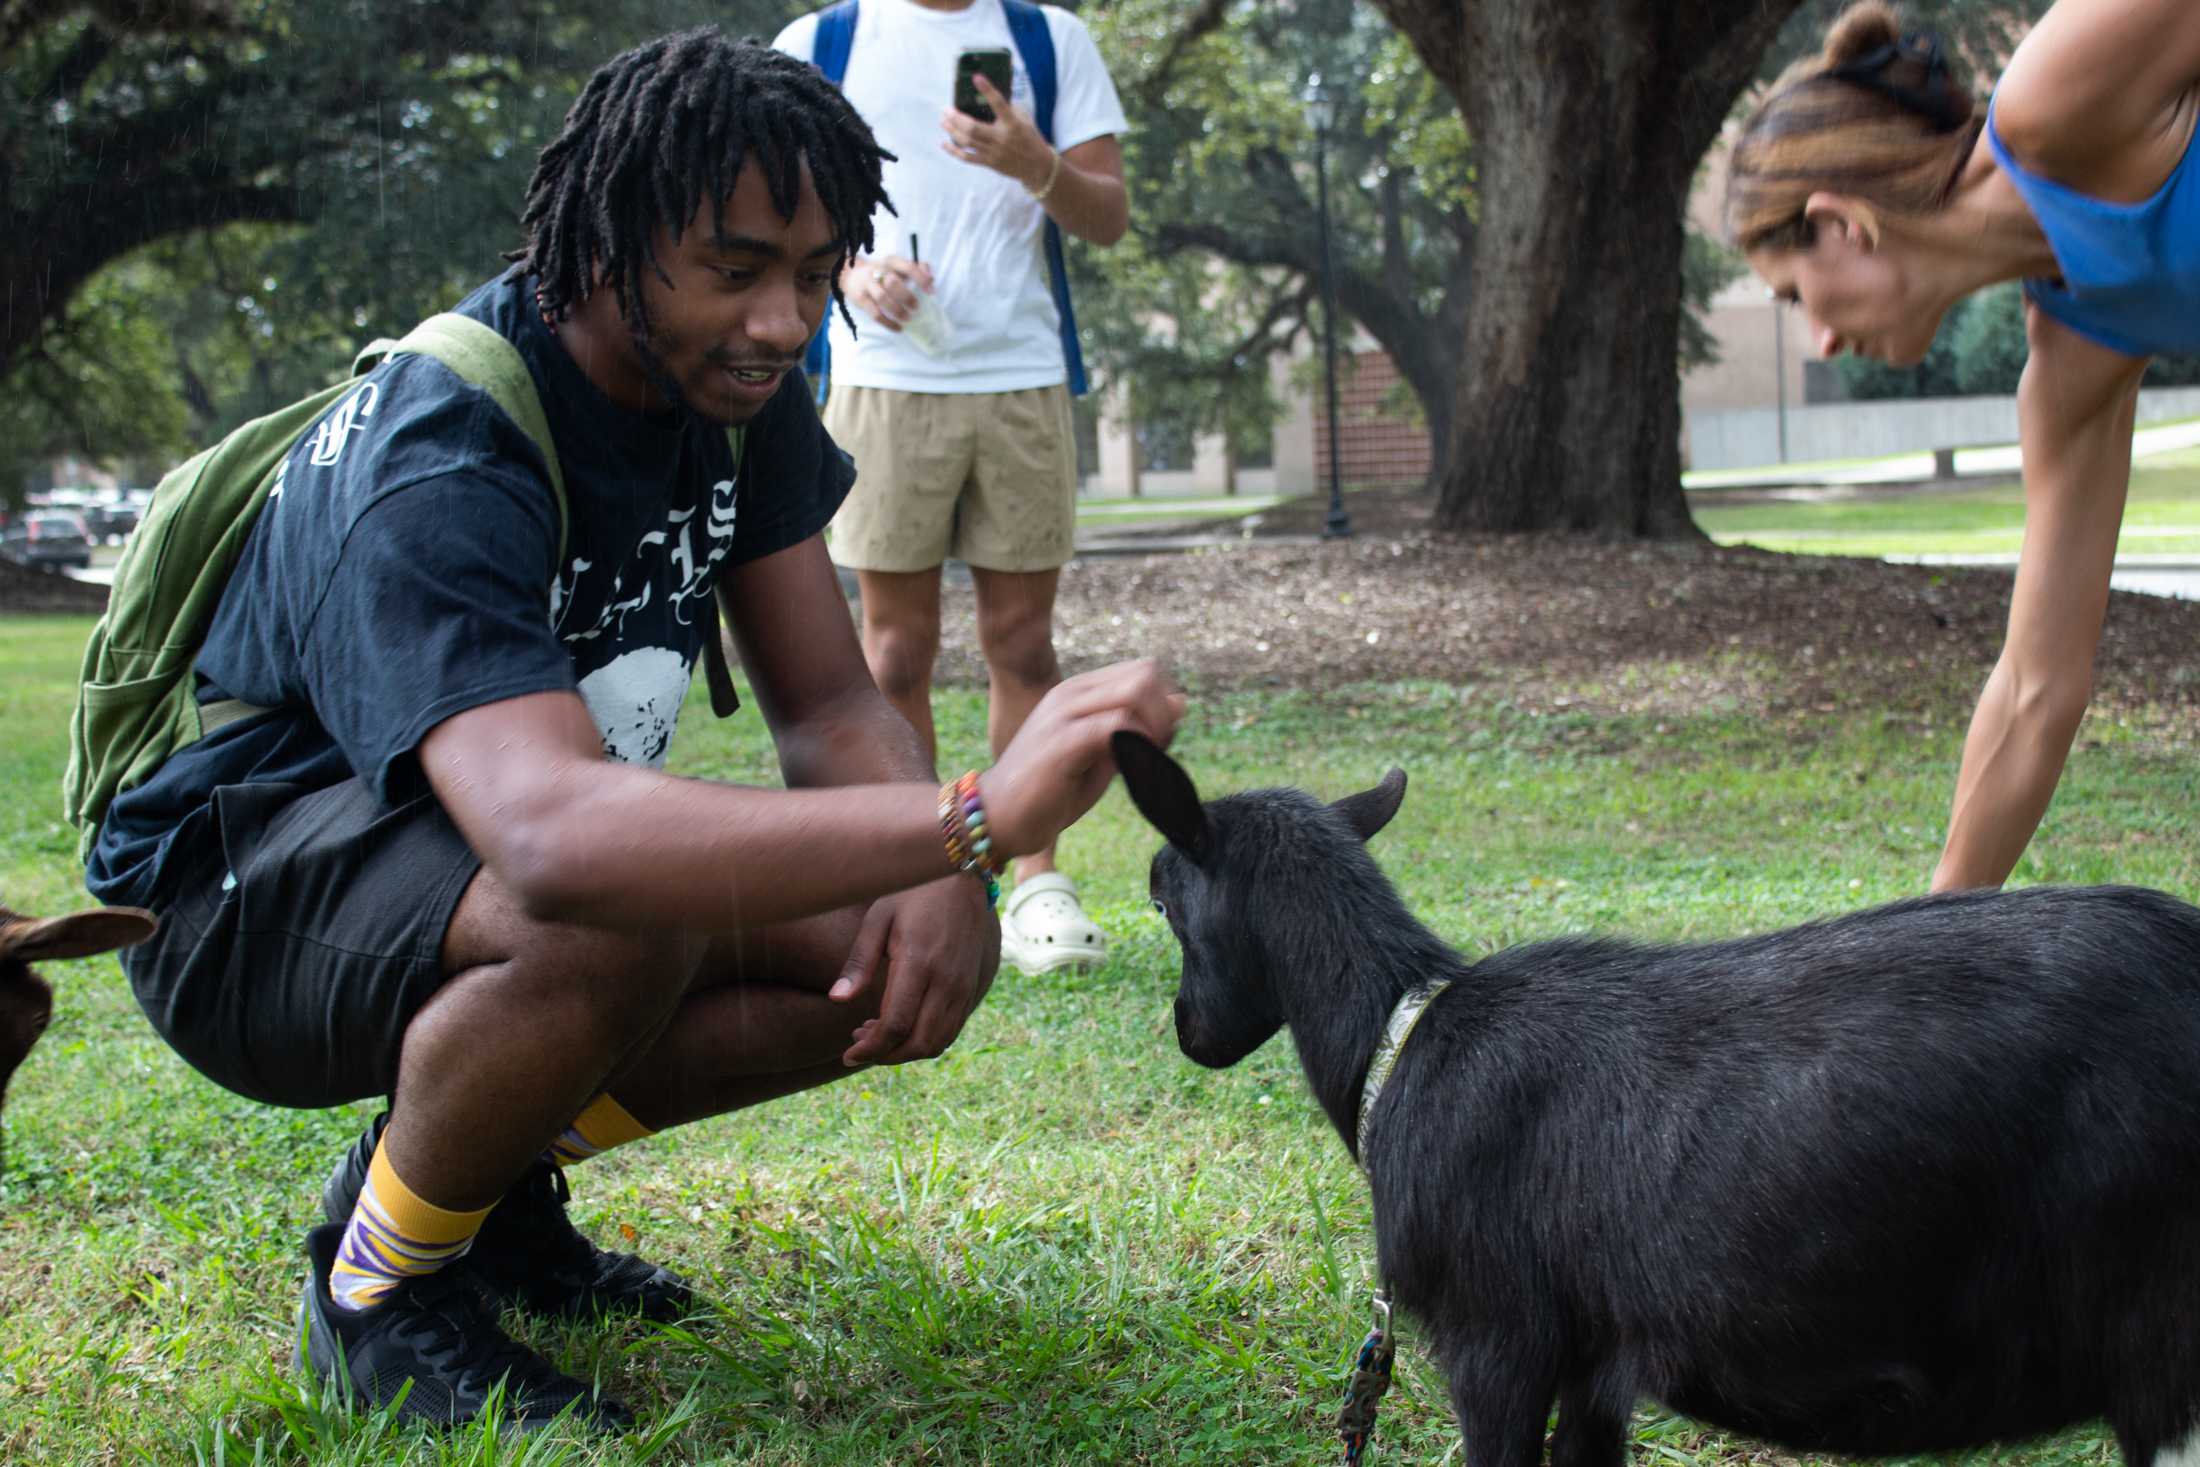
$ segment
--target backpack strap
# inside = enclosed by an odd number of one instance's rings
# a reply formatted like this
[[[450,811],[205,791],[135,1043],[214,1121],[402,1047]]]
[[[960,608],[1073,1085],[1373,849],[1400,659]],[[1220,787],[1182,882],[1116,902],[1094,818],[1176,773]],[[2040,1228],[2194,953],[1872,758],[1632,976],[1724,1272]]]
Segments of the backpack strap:
[[[484,391],[534,443],[545,464],[558,517],[558,564],[564,563],[569,531],[568,501],[562,468],[532,374],[515,345],[491,326],[454,312],[443,312],[422,322],[400,340],[380,339],[365,346],[353,361],[353,376],[363,375],[393,356],[410,353],[431,356],[464,381]],[[724,651],[718,597],[714,586],[705,615],[704,662],[714,715],[724,718],[740,707]],[[202,705],[200,712],[203,733],[265,710],[230,698]],[[744,436],[738,428],[727,430],[737,466],[745,473]]]
[[[1043,137],[1051,144],[1053,137],[1053,113],[1058,94],[1058,81],[1055,52],[1050,31],[1040,7],[1026,0],[1002,0],[1002,6],[1012,39],[1032,80],[1034,96],[1034,122]]]
[[[1033,82],[1034,123],[1051,146],[1054,140],[1053,116],[1059,88],[1056,55],[1051,33],[1041,7],[1026,0],[1001,0],[1013,41]],[[1058,315],[1060,337],[1071,396],[1085,396],[1088,386],[1069,289],[1062,233],[1056,222],[1048,216],[1044,229],[1044,244],[1051,290]]]
[[[706,682],[714,715],[721,718],[729,717],[740,708],[740,702],[731,675],[724,644],[722,613],[723,582],[719,581],[706,599],[704,617]],[[739,480],[747,484],[749,471],[746,431],[742,428],[728,428]]]
[[[840,0],[819,13],[813,37],[812,64],[837,88],[843,83],[850,57],[859,13],[859,0]],[[816,401],[821,407],[826,398],[830,370],[829,323],[831,306],[805,351],[805,370],[814,387]]]
[[[1001,0],[1012,40],[1033,83],[1035,126],[1050,145],[1053,141],[1053,115],[1059,89],[1056,54],[1048,24],[1040,7],[1025,0]],[[1049,216],[1044,227],[1044,249],[1071,395],[1084,396],[1089,389],[1069,288],[1063,239],[1059,225]],[[852,49],[859,12],[859,0],[843,0],[819,12],[812,47],[812,63],[837,87],[843,83]],[[805,367],[821,406],[826,399],[830,372],[829,313],[806,350]]]
[[[569,526],[565,481],[546,416],[531,373],[515,345],[489,325],[453,312],[445,312],[429,317],[400,340],[371,342],[354,361],[355,375],[370,370],[391,356],[410,353],[432,356],[462,380],[485,391],[535,445],[545,464],[558,516],[558,564],[564,562]]]
[[[836,88],[843,83],[849,61],[859,13],[859,0],[842,0],[820,12],[813,38],[812,62]]]

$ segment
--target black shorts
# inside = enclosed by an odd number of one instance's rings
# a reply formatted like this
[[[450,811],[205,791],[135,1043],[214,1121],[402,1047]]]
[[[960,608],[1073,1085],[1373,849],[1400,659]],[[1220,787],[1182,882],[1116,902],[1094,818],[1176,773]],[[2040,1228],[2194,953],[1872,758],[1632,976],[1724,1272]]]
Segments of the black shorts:
[[[154,903],[162,923],[154,938],[121,954],[136,997],[157,1031],[195,1068],[230,1091],[271,1104],[312,1109],[392,1093],[405,1027],[442,982],[441,953],[449,920],[480,862],[432,794],[388,808],[358,779],[310,792],[284,783],[220,787],[204,837],[169,852]]]

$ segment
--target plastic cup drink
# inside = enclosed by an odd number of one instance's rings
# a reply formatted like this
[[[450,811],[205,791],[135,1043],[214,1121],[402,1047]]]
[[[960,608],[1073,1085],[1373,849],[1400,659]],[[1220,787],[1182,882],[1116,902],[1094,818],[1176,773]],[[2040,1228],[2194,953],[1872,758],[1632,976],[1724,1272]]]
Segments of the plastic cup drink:
[[[936,358],[945,356],[951,347],[953,332],[944,310],[931,291],[912,284],[917,302],[916,308],[902,325],[902,333],[909,342],[928,355]]]

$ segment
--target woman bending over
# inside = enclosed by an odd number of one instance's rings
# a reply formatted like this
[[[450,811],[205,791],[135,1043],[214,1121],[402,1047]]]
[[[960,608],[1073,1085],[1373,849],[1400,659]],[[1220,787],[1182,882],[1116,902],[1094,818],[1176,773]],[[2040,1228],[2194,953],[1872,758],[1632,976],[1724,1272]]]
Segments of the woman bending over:
[[[1981,110],[1929,35],[1904,35],[1886,3],[1863,0],[1834,23],[1820,55],[1789,67],[1748,121],[1733,155],[1726,205],[1728,227],[1753,269],[1781,299],[1803,306],[1822,355],[1849,351],[1904,366],[1922,359],[1948,309],[1965,296],[2002,280],[2024,280],[2029,357],[2017,393],[2027,514],[2005,642],[1970,725],[1934,890],[1998,886],[2014,867],[2049,803],[2088,701],[2128,482],[2139,381],[2152,355],[2200,352],[2200,169],[2192,143],[2200,97],[2200,4],[2192,0],[2059,0],[2017,47],[1988,105]]]

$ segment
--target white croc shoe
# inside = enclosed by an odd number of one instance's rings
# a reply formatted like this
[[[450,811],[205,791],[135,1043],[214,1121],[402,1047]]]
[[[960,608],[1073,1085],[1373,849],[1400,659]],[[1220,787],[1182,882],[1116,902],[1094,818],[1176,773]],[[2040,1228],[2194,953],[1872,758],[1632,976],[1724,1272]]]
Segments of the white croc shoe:
[[[1003,959],[1027,974],[1047,973],[1067,966],[1096,965],[1106,957],[1106,938],[1084,913],[1073,880],[1058,872],[1048,872],[1018,883],[1004,902],[1001,917]]]

